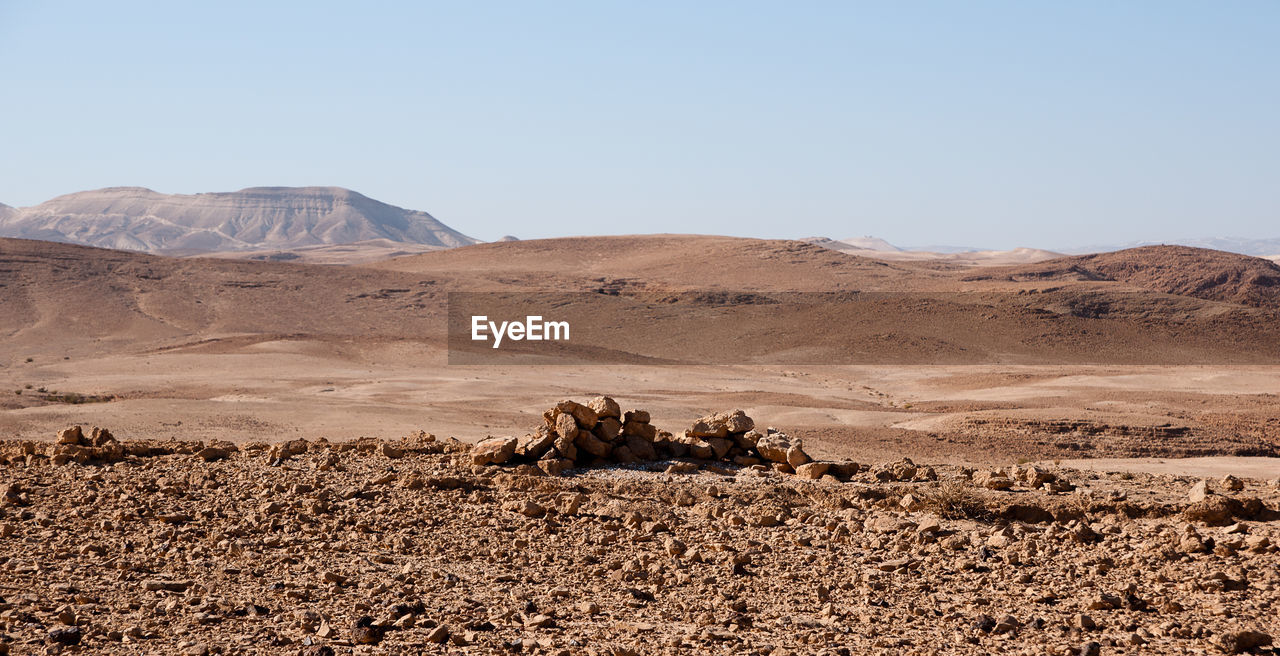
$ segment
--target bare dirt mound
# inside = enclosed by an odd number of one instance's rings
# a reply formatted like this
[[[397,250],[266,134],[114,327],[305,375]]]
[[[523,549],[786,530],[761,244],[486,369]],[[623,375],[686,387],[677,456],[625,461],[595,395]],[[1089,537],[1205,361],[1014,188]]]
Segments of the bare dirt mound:
[[[1056,281],[1114,281],[1157,292],[1264,308],[1280,308],[1280,266],[1266,259],[1213,250],[1181,246],[1149,246],[1112,252],[1056,259],[1031,265],[981,273],[967,276],[965,280]]]

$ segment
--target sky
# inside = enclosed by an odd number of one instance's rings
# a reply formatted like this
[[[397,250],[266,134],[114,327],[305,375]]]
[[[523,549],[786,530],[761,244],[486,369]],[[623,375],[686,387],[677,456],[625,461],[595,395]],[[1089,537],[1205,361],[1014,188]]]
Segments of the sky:
[[[79,2],[0,0],[0,202],[25,207],[68,192],[111,186],[142,186],[169,193],[228,191],[251,186],[341,185],[394,205],[427,211],[454,228],[481,239],[673,232],[782,238],[879,236],[897,244],[1051,248],[1210,236],[1280,237],[1280,5],[1271,0],[1196,1],[962,2],[543,1],[393,2]]]

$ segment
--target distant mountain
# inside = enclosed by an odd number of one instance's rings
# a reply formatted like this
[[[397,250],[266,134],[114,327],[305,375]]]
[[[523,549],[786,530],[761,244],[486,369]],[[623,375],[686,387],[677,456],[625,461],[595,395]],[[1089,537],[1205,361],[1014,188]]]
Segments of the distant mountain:
[[[0,203],[0,221],[2,221],[16,211],[16,209],[10,206]]]
[[[870,236],[842,239],[838,242],[857,248],[886,252],[895,252],[903,249],[897,247],[882,239]]]
[[[802,240],[834,250],[870,256],[866,250],[882,253],[921,253],[962,255],[966,254],[1032,252],[1056,256],[1057,253],[1078,254],[1104,253],[1151,246],[1174,245],[1222,251],[1276,260],[1280,260],[1280,238],[1268,239],[1257,239],[1226,237],[1208,237],[1204,238],[1162,241],[1146,241],[1063,249],[1052,251],[1020,248],[1009,251],[997,251],[983,248],[939,245],[899,247],[879,238],[866,236],[866,237],[837,240],[821,237],[813,237]]]
[[[991,249],[985,249],[966,246],[936,245],[923,245],[921,246],[910,246],[902,247],[902,250],[911,251],[918,251],[951,254],[974,253]]]
[[[1017,248],[1003,251],[941,246],[922,248],[899,248],[881,239],[870,237],[854,239],[836,240],[820,237],[810,237],[802,241],[846,254],[894,262],[944,262],[961,266],[982,266],[1005,265],[1036,262],[1062,257],[1062,253],[1030,248]]]
[[[164,194],[140,187],[115,187],[60,196],[34,207],[0,209],[0,236],[54,241],[117,249],[156,252],[279,250],[384,239],[396,242],[446,248],[478,243],[474,239],[450,228],[425,212],[404,209],[377,201],[350,190],[336,187],[256,187],[233,192],[186,195]]]

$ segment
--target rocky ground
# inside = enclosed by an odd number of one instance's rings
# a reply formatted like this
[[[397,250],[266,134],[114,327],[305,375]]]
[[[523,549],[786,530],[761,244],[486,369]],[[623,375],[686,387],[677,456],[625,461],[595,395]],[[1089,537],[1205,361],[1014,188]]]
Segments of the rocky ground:
[[[1267,653],[1280,630],[1279,490],[1272,482],[1014,468],[979,470],[898,462],[844,467],[845,481],[828,474],[811,481],[774,466],[682,459],[570,469],[553,478],[530,466],[478,465],[472,446],[419,434],[401,440],[240,445],[169,442],[119,443],[103,431],[54,443],[0,442],[0,653],[391,653],[1122,654]]]

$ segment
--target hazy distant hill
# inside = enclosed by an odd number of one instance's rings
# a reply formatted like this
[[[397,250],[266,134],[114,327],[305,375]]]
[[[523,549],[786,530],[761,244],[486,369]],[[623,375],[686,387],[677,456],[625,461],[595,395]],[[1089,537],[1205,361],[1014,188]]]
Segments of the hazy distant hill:
[[[1064,252],[1083,254],[1101,252],[1107,252],[1147,246],[1168,245],[1177,245],[1223,251],[1260,257],[1269,257],[1280,254],[1280,238],[1260,239],[1229,237],[1207,237],[1195,239],[1187,239],[1163,241],[1141,241],[1118,245],[1102,245],[1080,248],[1064,249]]]
[[[868,236],[857,238],[850,238],[839,240],[842,243],[857,248],[877,251],[894,252],[902,250],[898,247],[880,238]]]
[[[63,195],[33,207],[0,209],[0,236],[64,242],[110,248],[155,252],[178,251],[234,251],[293,248],[348,243],[380,239],[443,248],[474,244],[478,241],[450,228],[427,213],[395,207],[340,187],[254,187],[235,192],[169,195],[138,187],[118,187]]]
[[[1211,237],[1160,242],[1150,241],[1061,249],[1054,251],[1030,248],[1021,248],[1005,251],[943,245],[927,246],[899,247],[879,238],[868,236],[836,240],[823,237],[810,237],[803,241],[846,253],[892,260],[929,258],[938,259],[949,259],[941,256],[954,256],[961,259],[993,259],[987,254],[1002,255],[1008,253],[1012,258],[1029,262],[1054,258],[1061,254],[1081,254],[1104,253],[1151,246],[1174,245],[1229,252],[1280,261],[1280,238],[1258,239],[1227,237]]]
[[[1022,248],[1001,251],[968,249],[951,247],[938,247],[934,250],[910,249],[899,248],[881,239],[872,237],[838,240],[820,237],[811,237],[802,241],[846,254],[894,262],[906,262],[910,261],[944,263],[961,266],[986,266],[1031,263],[1061,257],[1060,253],[1040,249]]]

